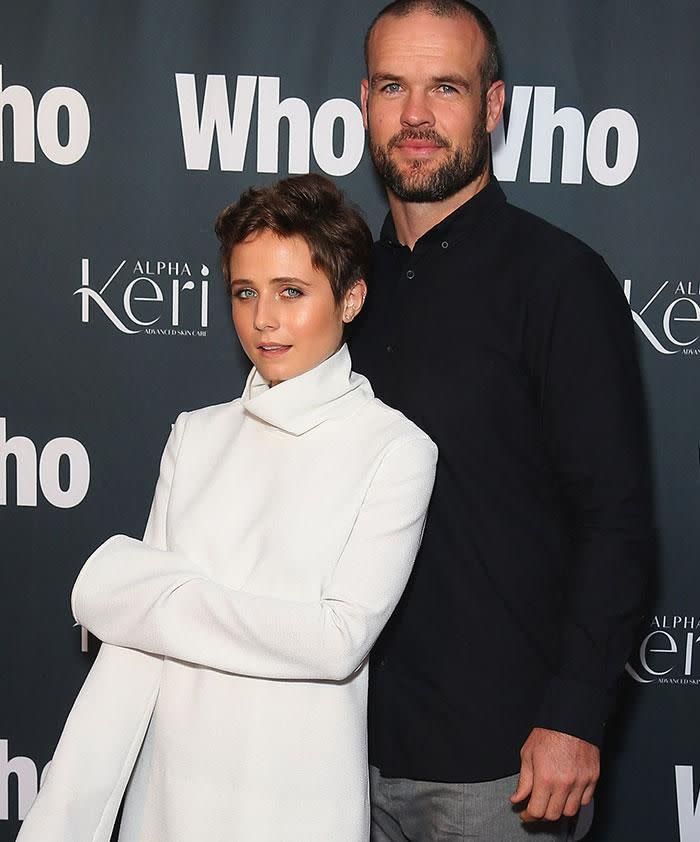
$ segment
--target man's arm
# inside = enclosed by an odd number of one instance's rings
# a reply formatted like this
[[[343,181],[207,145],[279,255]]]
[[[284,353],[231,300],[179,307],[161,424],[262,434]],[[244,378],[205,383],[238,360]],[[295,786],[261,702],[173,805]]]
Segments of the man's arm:
[[[343,680],[360,666],[399,599],[408,578],[419,545],[434,478],[436,448],[427,438],[415,437],[391,446],[376,471],[350,536],[322,598],[308,604],[230,589],[201,575],[195,561],[119,535],[109,540],[88,560],[75,585],[72,602],[75,618],[104,641],[230,672],[266,678]]]
[[[522,750],[521,781],[512,801],[530,800],[525,817],[555,819],[563,813],[571,815],[592,796],[598,774],[599,752],[604,726],[614,702],[616,688],[644,612],[649,571],[654,549],[644,404],[631,316],[621,288],[601,258],[586,251],[573,265],[563,268],[543,391],[543,427],[545,440],[574,551],[571,569],[566,571],[567,589],[558,670],[548,686],[531,733]]]

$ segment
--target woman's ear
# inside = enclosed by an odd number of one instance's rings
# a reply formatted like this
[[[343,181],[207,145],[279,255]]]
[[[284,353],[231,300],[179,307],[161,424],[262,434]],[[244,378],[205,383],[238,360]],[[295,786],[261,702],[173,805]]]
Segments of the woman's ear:
[[[342,319],[344,323],[351,323],[361,310],[364,303],[367,292],[367,286],[364,279],[359,279],[345,294],[342,305]]]

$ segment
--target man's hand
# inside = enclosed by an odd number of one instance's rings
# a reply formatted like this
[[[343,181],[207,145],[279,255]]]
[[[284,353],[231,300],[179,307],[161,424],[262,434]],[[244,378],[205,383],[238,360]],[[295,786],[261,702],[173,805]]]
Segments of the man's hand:
[[[564,816],[573,817],[582,806],[590,803],[599,777],[600,765],[600,751],[595,745],[567,734],[542,728],[534,728],[520,751],[521,767],[517,789],[510,799],[514,805],[529,799],[520,815],[524,822],[544,820],[555,821]]]

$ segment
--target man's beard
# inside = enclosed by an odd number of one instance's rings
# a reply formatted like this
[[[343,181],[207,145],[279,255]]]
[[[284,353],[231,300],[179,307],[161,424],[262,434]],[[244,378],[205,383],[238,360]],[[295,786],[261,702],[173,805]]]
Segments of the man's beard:
[[[385,147],[372,143],[370,134],[370,154],[377,172],[387,188],[400,199],[407,202],[438,202],[449,198],[474,181],[483,173],[489,162],[489,137],[485,127],[486,114],[484,109],[467,146],[453,148],[450,142],[431,129],[404,129],[392,137]],[[430,161],[419,159],[412,161],[408,172],[402,172],[397,164],[390,157],[391,150],[407,140],[419,140],[428,141],[451,151],[446,160],[435,169],[430,169]]]

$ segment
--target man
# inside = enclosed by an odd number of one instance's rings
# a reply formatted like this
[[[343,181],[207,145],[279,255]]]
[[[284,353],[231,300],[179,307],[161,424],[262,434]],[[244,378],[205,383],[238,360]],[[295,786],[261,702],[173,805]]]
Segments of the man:
[[[591,801],[599,774],[599,749],[616,687],[642,615],[653,540],[641,389],[630,312],[621,289],[601,258],[578,240],[510,204],[490,172],[489,136],[501,118],[504,102],[496,35],[484,13],[464,0],[397,0],[378,14],[366,37],[367,79],[362,82],[362,106],[373,162],[387,189],[390,211],[376,247],[367,310],[352,343],[354,368],[368,375],[379,397],[404,412],[430,434],[440,449],[436,484],[421,552],[408,589],[374,653],[370,697],[370,755],[372,766],[373,842],[476,839],[492,841],[567,839],[569,819]]]

